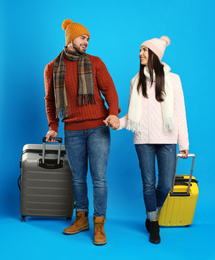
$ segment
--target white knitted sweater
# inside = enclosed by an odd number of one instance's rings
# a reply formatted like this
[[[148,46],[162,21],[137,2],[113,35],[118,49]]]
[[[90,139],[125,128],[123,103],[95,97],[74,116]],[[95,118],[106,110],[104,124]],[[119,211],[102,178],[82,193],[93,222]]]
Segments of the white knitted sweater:
[[[133,140],[135,144],[179,144],[179,150],[189,150],[188,132],[187,128],[187,124],[183,92],[180,77],[176,74],[170,72],[173,86],[174,86],[174,107],[175,127],[172,132],[164,132],[162,114],[161,103],[156,100],[155,95],[155,83],[151,86],[149,81],[147,85],[147,90],[148,98],[144,98],[142,95],[142,104],[141,102],[142,110],[142,127],[141,131],[135,131]],[[128,115],[127,113],[124,117],[120,118],[120,126],[119,130],[126,127],[127,123]],[[131,83],[130,90],[130,96],[131,94],[133,85]]]

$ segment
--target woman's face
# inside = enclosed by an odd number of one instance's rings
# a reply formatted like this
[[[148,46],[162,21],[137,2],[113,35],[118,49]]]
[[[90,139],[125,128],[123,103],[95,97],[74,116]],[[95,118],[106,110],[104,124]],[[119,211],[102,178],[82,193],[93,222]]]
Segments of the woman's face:
[[[141,65],[146,65],[147,67],[148,63],[148,48],[146,46],[142,45],[140,49],[140,51],[139,56]]]

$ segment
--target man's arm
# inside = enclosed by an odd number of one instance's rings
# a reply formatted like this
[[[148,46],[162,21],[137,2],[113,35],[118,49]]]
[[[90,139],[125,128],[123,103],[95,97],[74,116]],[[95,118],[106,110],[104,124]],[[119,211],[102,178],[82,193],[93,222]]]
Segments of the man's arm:
[[[96,68],[96,78],[98,85],[99,88],[105,98],[105,100],[107,103],[108,107],[109,115],[114,115],[118,117],[118,115],[120,112],[118,97],[115,87],[114,83],[105,65],[99,57],[98,60]]]
[[[118,97],[115,87],[114,83],[105,65],[100,58],[98,58],[97,71],[96,77],[99,88],[104,96],[108,106],[109,115],[104,121],[105,124],[113,129],[117,129],[119,126],[119,120],[118,115],[120,112]]]
[[[53,64],[51,63],[45,67],[44,76],[45,89],[46,95],[45,97],[46,111],[48,122],[49,130],[46,135],[46,141],[49,142],[57,142],[53,140],[51,141],[48,139],[51,137],[57,137],[59,119],[55,117],[57,116],[56,115],[55,110],[56,112],[55,103],[54,93],[53,86],[53,79],[52,75],[53,71]]]

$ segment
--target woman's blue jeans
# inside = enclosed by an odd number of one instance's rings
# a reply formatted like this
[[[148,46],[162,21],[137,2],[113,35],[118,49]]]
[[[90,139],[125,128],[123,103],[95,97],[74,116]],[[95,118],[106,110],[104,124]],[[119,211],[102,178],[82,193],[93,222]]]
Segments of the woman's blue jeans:
[[[109,156],[110,148],[110,132],[109,127],[101,126],[91,129],[75,131],[65,131],[65,146],[69,164],[71,168],[73,176],[73,188],[76,204],[76,211],[83,211],[88,212],[89,206],[87,191],[87,183],[88,161],[88,157],[93,187],[94,217],[105,217],[107,208],[107,193],[106,170]]]
[[[176,144],[137,144],[135,146],[137,153],[139,161],[139,165],[141,170],[141,174],[143,183],[143,193],[147,216],[148,220],[157,219],[157,212],[161,209],[166,198],[171,188],[173,180],[175,168],[176,156]],[[156,186],[155,156],[157,158],[158,172],[158,181]]]

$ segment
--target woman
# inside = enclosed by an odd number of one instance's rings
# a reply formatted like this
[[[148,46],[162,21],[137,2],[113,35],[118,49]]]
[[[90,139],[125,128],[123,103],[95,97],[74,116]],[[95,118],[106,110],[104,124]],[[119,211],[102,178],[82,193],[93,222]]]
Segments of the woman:
[[[169,37],[164,36],[159,39],[155,38],[141,43],[139,58],[140,58],[140,69],[137,75],[131,80],[130,89],[129,107],[128,112],[124,117],[120,119],[120,125],[119,129],[125,128],[134,131],[134,142],[139,161],[143,184],[143,191],[147,217],[146,222],[146,227],[150,234],[150,242],[156,244],[160,243],[159,226],[157,219],[157,212],[161,209],[171,187],[174,175],[175,162],[176,158],[176,145],[178,141],[180,153],[184,153],[183,158],[187,158],[189,146],[187,126],[185,109],[183,92],[179,76],[170,72],[170,67],[161,61],[166,48],[170,43]],[[157,156],[158,172],[158,182],[156,187],[155,158]],[[115,128],[113,123],[112,128]]]

